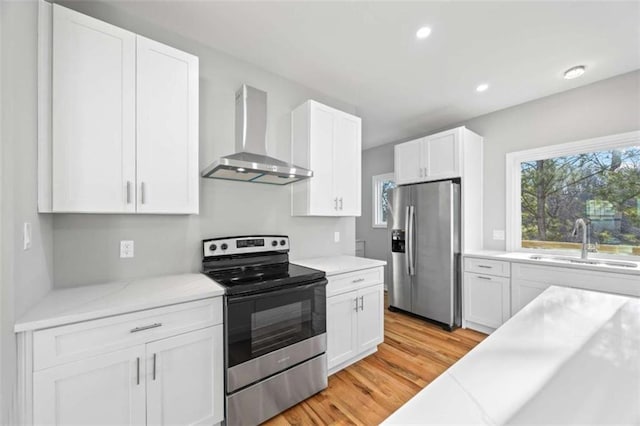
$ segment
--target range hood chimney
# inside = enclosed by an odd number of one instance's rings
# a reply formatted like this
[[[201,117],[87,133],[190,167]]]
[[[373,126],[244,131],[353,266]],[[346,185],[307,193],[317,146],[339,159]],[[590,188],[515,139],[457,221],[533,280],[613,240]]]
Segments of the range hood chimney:
[[[258,89],[243,84],[236,94],[235,129],[235,143],[236,153],[221,158],[202,171],[202,177],[211,178],[283,185],[309,178],[313,176],[313,171],[267,156],[266,144],[267,93]]]

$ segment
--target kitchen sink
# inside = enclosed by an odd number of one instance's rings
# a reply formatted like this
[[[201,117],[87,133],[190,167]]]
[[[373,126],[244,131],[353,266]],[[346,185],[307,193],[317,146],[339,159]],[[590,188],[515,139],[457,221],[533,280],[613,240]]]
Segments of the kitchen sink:
[[[529,259],[535,260],[554,261],[552,262],[568,263],[589,265],[602,266],[608,266],[632,268],[638,268],[638,264],[631,262],[620,261],[603,259],[585,259],[566,256],[535,255],[531,255]]]

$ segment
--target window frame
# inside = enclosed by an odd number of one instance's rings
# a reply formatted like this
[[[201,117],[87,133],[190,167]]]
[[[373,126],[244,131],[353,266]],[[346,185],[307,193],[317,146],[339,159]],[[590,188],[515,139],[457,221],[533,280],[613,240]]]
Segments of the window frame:
[[[621,148],[640,145],[640,130],[577,141],[512,152],[506,154],[506,233],[506,251],[511,252],[521,252],[525,253],[575,255],[576,250],[560,250],[523,248],[521,244],[522,239],[521,218],[521,163],[583,153]],[[601,253],[595,253],[593,257],[635,261],[640,260],[640,256],[630,255],[620,255]]]
[[[372,176],[372,228],[387,228],[387,222],[382,222],[381,194],[382,196],[382,183],[386,181],[393,181],[395,185],[395,175],[392,171],[388,173],[380,174]]]

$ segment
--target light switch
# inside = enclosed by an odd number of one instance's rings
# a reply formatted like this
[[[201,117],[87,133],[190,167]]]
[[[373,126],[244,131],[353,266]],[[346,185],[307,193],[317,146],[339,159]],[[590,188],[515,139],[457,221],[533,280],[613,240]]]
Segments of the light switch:
[[[498,240],[502,241],[505,240],[505,231],[503,230],[493,230],[493,240]]]
[[[23,226],[23,248],[24,250],[28,250],[31,248],[32,244],[32,228],[31,223],[27,222],[25,222]]]
[[[134,256],[134,241],[132,240],[123,240],[121,241],[120,242],[120,258],[133,258]]]
[[[335,231],[334,234],[334,242],[340,242],[340,233],[339,231]]]

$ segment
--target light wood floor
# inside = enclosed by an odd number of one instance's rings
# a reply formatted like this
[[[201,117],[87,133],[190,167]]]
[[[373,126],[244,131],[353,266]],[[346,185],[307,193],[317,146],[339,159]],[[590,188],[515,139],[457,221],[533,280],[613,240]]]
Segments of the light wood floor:
[[[404,314],[388,312],[385,308],[385,334],[384,343],[379,346],[376,353],[329,377],[329,385],[327,389],[275,417],[266,423],[270,426],[289,425],[315,425],[340,424],[377,425],[402,405],[455,362],[484,339],[486,335],[471,330],[459,329],[449,333],[436,326]]]

